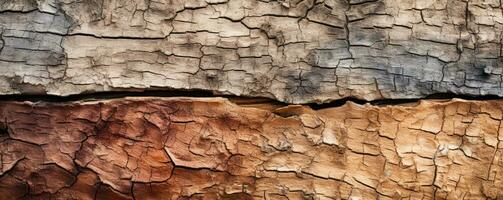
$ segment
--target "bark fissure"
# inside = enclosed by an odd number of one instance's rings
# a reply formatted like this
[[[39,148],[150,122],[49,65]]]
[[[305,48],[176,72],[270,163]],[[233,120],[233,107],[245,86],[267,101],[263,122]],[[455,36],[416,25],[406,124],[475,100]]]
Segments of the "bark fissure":
[[[295,104],[289,104],[278,101],[274,99],[259,97],[224,95],[215,94],[209,91],[201,90],[151,90],[147,91],[137,91],[125,92],[121,91],[113,92],[102,92],[71,95],[67,96],[47,95],[0,95],[0,102],[4,101],[17,101],[21,102],[25,101],[32,102],[49,102],[64,103],[81,102],[118,99],[132,97],[197,97],[206,98],[219,97],[226,98],[240,105],[244,104],[267,103],[281,106],[294,105],[302,105],[307,106],[314,110],[318,110],[326,108],[333,108],[343,106],[349,102],[361,105],[367,104],[379,106],[396,105],[416,104],[424,100],[429,100],[446,101],[454,99],[483,101],[486,100],[501,100],[503,97],[493,95],[479,96],[444,93],[432,94],[423,98],[401,99],[392,99],[374,100],[370,101],[351,97],[345,98],[323,103]]]

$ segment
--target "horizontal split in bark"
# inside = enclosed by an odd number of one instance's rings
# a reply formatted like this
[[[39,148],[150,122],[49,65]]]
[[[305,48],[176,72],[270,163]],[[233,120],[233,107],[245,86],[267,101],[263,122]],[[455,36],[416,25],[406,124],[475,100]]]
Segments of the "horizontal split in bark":
[[[5,101],[49,102],[62,103],[74,103],[92,101],[107,100],[134,97],[208,97],[220,97],[225,98],[239,105],[246,104],[262,103],[273,104],[278,106],[297,105],[307,106],[314,110],[338,107],[345,105],[349,102],[361,105],[368,104],[378,106],[395,105],[412,104],[416,104],[424,100],[433,100],[446,101],[454,99],[483,101],[486,100],[502,100],[503,98],[495,95],[462,95],[450,93],[442,93],[432,94],[422,98],[400,99],[386,99],[369,101],[352,97],[345,98],[322,103],[293,104],[289,104],[272,99],[263,97],[237,96],[229,95],[220,95],[204,90],[172,90],[153,89],[149,90],[139,90],[102,92],[98,92],[81,94],[77,94],[65,96],[51,95],[30,95],[24,94],[0,95],[0,102]]]

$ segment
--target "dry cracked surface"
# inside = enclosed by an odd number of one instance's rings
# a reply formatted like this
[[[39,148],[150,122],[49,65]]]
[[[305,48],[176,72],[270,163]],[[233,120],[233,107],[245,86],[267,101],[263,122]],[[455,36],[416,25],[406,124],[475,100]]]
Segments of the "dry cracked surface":
[[[500,0],[112,0],[2,0],[0,6],[0,94],[43,94],[64,95],[104,91],[158,89],[200,89],[222,94],[272,98],[283,102],[294,103],[325,102],[346,97],[354,97],[367,100],[398,98],[418,98],[437,93],[451,93],[469,95],[492,95],[503,96],[501,53],[502,49],[503,9]]]
[[[255,106],[235,104],[224,98],[127,98],[103,101],[56,103],[0,102],[0,193],[3,199],[29,198],[34,199],[401,199],[503,199],[503,141],[502,119],[503,101],[422,101],[417,105],[381,107],[348,103],[340,107],[316,110],[303,106]]]

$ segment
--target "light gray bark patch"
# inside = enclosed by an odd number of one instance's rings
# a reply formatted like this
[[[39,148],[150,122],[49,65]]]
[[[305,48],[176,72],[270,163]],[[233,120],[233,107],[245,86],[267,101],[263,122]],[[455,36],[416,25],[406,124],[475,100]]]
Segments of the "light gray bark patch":
[[[66,58],[63,47],[61,45],[64,35],[66,34],[70,24],[62,13],[50,14],[37,11],[32,11],[28,13],[12,12],[0,13],[0,30],[2,30],[2,35],[3,47],[0,52],[0,60],[15,63],[21,63],[27,65],[52,66],[60,65],[66,63]]]
[[[104,0],[82,0],[80,1],[70,1],[70,3],[62,5],[63,9],[68,16],[75,23],[74,26],[79,26],[87,22],[95,23],[99,23],[104,18],[106,13],[103,13],[104,9],[103,7],[105,2]],[[113,1],[109,1],[108,5],[109,4]]]

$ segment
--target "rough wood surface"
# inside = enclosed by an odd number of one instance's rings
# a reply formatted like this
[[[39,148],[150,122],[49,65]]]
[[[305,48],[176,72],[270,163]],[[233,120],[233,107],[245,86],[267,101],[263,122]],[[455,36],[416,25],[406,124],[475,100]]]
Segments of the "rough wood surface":
[[[0,94],[43,94],[66,95],[90,92],[141,89],[202,89],[221,94],[268,97],[291,103],[324,102],[345,97],[354,97],[368,100],[394,98],[418,98],[437,93],[453,93],[471,95],[494,95],[503,96],[501,55],[503,22],[501,1],[495,0],[155,0],[1,0],[0,8]]]
[[[349,103],[343,106],[315,111],[303,106],[271,107],[245,107],[234,104],[223,98],[129,98],[116,100],[92,102],[48,103],[0,102],[0,193],[3,199],[27,198],[44,199],[279,199],[492,199],[503,199],[503,136],[501,127],[503,101],[465,101],[457,100],[446,102],[422,101],[419,105],[379,107]]]

